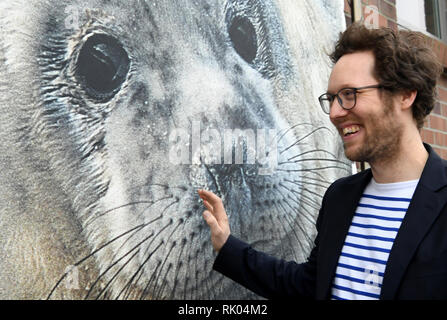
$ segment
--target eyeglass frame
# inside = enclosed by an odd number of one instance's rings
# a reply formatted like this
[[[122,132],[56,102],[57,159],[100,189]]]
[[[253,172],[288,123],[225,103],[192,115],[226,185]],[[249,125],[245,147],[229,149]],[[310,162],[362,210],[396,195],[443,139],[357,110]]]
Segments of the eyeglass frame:
[[[335,98],[336,97],[339,104],[344,110],[349,110],[353,109],[356,105],[357,99],[357,94],[359,90],[376,88],[377,89],[386,89],[383,85],[379,83],[379,84],[372,85],[360,87],[351,87],[341,88],[336,94],[332,94],[327,92],[321,95],[318,99],[321,107],[324,113],[329,114],[330,114],[330,110],[333,102],[334,102]],[[344,106],[342,100],[339,95],[340,92],[348,89],[353,90],[354,92],[354,102],[353,106],[348,108]],[[328,96],[332,99],[331,100],[327,99],[324,99],[330,102],[329,108],[329,112],[326,112],[324,107],[323,96]]]

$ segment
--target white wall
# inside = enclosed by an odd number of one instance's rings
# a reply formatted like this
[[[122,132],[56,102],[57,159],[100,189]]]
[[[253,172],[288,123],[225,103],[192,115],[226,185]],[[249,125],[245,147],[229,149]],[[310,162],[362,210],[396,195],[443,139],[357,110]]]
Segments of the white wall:
[[[401,26],[414,30],[421,31],[426,33],[425,13],[424,0],[396,0],[397,19],[397,23]]]

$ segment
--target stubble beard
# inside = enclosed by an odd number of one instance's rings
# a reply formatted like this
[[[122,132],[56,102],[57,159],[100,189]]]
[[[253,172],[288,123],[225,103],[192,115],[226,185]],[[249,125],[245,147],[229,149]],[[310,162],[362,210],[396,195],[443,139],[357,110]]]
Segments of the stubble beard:
[[[345,145],[344,146],[346,157],[352,161],[363,162],[367,162],[371,164],[380,162],[385,163],[389,161],[392,161],[399,152],[401,144],[403,128],[396,121],[395,114],[391,99],[386,99],[384,102],[384,111],[380,114],[372,115],[364,121],[369,124],[368,132],[365,132],[363,144],[358,148],[351,150]]]

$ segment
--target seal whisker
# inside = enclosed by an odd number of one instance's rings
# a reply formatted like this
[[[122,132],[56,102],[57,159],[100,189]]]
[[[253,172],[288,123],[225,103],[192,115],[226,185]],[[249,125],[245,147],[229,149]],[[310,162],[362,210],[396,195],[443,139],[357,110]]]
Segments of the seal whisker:
[[[317,211],[320,209],[320,206],[318,202],[312,198],[308,196],[303,192],[301,193],[300,194],[300,198],[299,202],[303,202],[301,203],[307,202],[307,205],[311,207],[313,209]],[[295,200],[291,198],[291,199],[299,205],[298,200]],[[296,192],[294,189],[292,192]]]
[[[183,220],[182,218],[181,218],[175,227],[167,238],[168,239],[165,241],[169,241],[173,235],[182,224],[184,227]],[[168,254],[165,258],[165,260],[162,265],[162,269],[168,257],[172,251],[172,250],[177,244],[177,242],[173,240],[171,248]],[[167,271],[165,275],[165,279],[167,277],[168,271]],[[169,265],[171,266],[172,264],[170,263]],[[160,292],[162,292],[161,290]],[[170,271],[170,268],[169,269]]]
[[[321,130],[327,130],[331,132],[333,131],[327,127],[319,127],[315,129],[301,138],[299,138],[293,143],[289,146],[283,149],[279,154],[281,154],[287,151],[294,146],[298,144],[305,139],[311,136],[317,132]]]
[[[144,227],[162,218],[165,212],[169,207],[175,203],[179,202],[178,201],[174,201],[166,207],[165,208],[160,214],[159,216],[149,222],[144,224]],[[137,234],[137,232],[135,232],[126,239],[121,245],[116,252],[112,259],[115,258],[118,253],[121,249],[133,236]],[[150,206],[146,208],[143,210],[147,210]],[[161,229],[164,230],[164,229],[165,228]]]
[[[161,261],[157,261],[157,264],[154,271],[152,272],[151,276],[148,281],[140,297],[140,300],[143,300],[148,294],[148,288],[149,288],[151,283],[154,278],[158,273],[158,268],[160,267],[161,263]],[[160,245],[164,243],[162,242],[160,242]],[[151,298],[153,298],[152,296]]]
[[[302,192],[307,192],[312,194],[318,197],[319,198],[323,198],[323,195],[320,194],[310,190],[305,187],[307,185],[309,185],[298,181],[287,181],[292,184],[297,185],[300,187]],[[289,190],[294,193],[298,193],[298,191],[291,189]],[[317,201],[316,204],[318,205]],[[280,184],[281,186],[281,183]]]
[[[329,169],[338,169],[343,170],[349,173],[351,173],[351,171],[344,167],[336,166],[327,166],[323,167],[314,168],[300,169],[287,169],[277,168],[276,170],[280,171],[289,172],[306,172],[321,171]]]
[[[205,286],[206,284],[207,293],[211,295],[211,294],[213,295],[212,300],[215,299],[215,296],[213,288],[214,288],[213,283],[211,282],[211,286],[209,283],[210,281],[213,281],[211,279],[208,275],[204,280]],[[209,261],[207,260],[205,260],[204,263],[204,270],[210,270],[211,268],[212,267],[208,266]],[[204,244],[205,246],[205,243]]]
[[[287,187],[282,184],[279,185],[282,187],[283,187],[290,192],[297,194],[300,198],[299,200],[294,199],[289,196],[289,199],[293,201],[300,207],[300,203],[303,203],[307,201],[309,206],[310,206],[315,210],[319,210],[319,207],[317,202],[316,202],[311,198],[310,198],[303,193],[298,193],[296,190],[287,188]]]
[[[307,158],[305,159],[300,159],[292,161],[279,162],[278,165],[288,164],[292,163],[309,162],[320,161],[324,161],[333,162],[345,165],[350,168],[352,166],[342,161],[336,159],[318,158]]]
[[[280,133],[281,135],[281,131],[284,131],[280,137],[279,136],[278,142],[279,142],[283,139],[285,135],[291,131],[291,130],[296,128],[300,126],[304,126],[307,125],[312,127],[315,125],[311,123],[298,123],[300,124],[296,124],[290,127],[280,131],[276,136],[277,138]],[[294,134],[292,131],[292,135]]]
[[[140,250],[138,247],[148,239],[154,236],[154,232],[152,232],[152,233],[132,248],[126,253],[122,256],[110,264],[106,269],[106,270],[101,273],[97,278],[91,287],[85,298],[86,299],[87,299],[93,289],[93,288],[106,273],[115,265],[119,262],[125,257],[133,251],[137,249]],[[110,283],[110,280],[109,282],[106,286],[100,293],[97,297],[98,299]],[[141,229],[137,231],[139,231],[143,228],[139,228]],[[111,279],[113,280],[115,276]]]
[[[309,217],[313,216],[307,211],[307,209],[302,206],[294,207],[289,203],[288,199],[289,199],[293,200],[294,199],[289,196],[288,198],[284,198],[283,202],[288,205],[291,210],[294,211],[298,212],[299,214],[297,215],[298,219],[297,221],[294,221],[294,225],[298,226],[298,227],[308,243],[311,244],[312,240],[299,222],[304,217],[307,221],[308,225],[313,225],[314,223]],[[300,239],[297,235],[298,242],[304,252],[307,252],[302,244],[302,239]],[[289,189],[284,186],[281,186],[284,188],[289,191],[291,190]],[[302,210],[306,211],[306,214],[303,213]],[[299,203],[303,204],[303,201]],[[283,209],[287,212],[285,208]]]
[[[269,216],[272,226],[276,226],[275,227],[277,231],[278,232],[274,232],[275,228],[274,230],[272,227],[271,232],[273,236],[277,233],[280,234],[279,230],[278,229],[278,225],[275,223],[271,214],[267,215]],[[284,250],[282,246],[280,244],[279,249],[281,253],[280,254],[281,257],[285,257]],[[280,243],[281,238],[278,238],[277,240],[278,242],[276,243]],[[281,224],[281,221],[276,217],[280,222]]]
[[[295,229],[296,222],[290,221],[289,222],[288,215],[289,212],[285,209],[281,203],[280,202],[278,207],[278,203],[273,204],[278,210],[279,211],[283,211],[284,213],[284,219],[288,224],[290,228],[290,229],[293,233],[293,235],[296,239],[296,241],[299,245],[301,248],[301,244],[300,239]],[[289,241],[291,246],[293,247],[294,245],[291,238],[290,232],[287,232],[287,231],[283,224],[282,219],[278,219],[283,226],[284,232]],[[293,253],[293,257],[296,261],[296,254],[294,250]]]
[[[303,239],[298,236],[296,232],[296,227],[301,231],[301,233],[308,242],[307,234],[302,226],[299,222],[300,222],[299,217],[298,220],[293,221],[293,224],[295,227],[292,227],[295,234],[296,239],[297,237],[297,242],[302,252],[306,252],[306,249],[303,243]],[[289,202],[286,198],[283,202],[290,208],[295,211],[298,211],[299,213],[303,213],[298,208],[294,208]],[[294,252],[295,261],[298,261],[295,251]],[[286,208],[283,209],[286,210]]]
[[[129,287],[130,288],[134,278],[140,273],[140,276],[135,283],[136,284],[143,273],[140,271],[142,271],[144,266],[150,259],[153,255],[162,245],[161,241],[155,248],[148,256],[138,268],[135,273],[131,276],[129,280],[118,295],[118,298],[126,288],[129,292],[125,297],[124,299],[128,299],[127,298],[130,293]]]
[[[191,252],[194,247],[193,244],[195,240],[196,235],[195,231],[193,231],[190,233],[190,237],[189,246],[186,250],[187,253],[188,251],[188,260],[186,270],[186,275],[188,275],[184,284],[184,288],[183,290],[184,294],[183,299],[185,300],[187,299],[186,295],[187,291],[187,284],[189,280],[189,275],[193,275],[189,271],[191,259]]]
[[[315,183],[317,182],[322,183],[320,186],[324,189],[326,189],[330,186],[331,182],[326,180],[316,178],[307,176],[307,174],[301,177],[303,184],[304,182],[309,183]]]
[[[162,218],[162,215],[161,215],[146,223],[137,225],[138,226],[133,227],[103,244],[98,248],[94,250],[88,255],[82,258],[77,262],[73,266],[78,266],[96,254],[100,251],[119,239],[130,233],[131,233],[131,237],[140,231],[145,227]],[[57,282],[56,284],[50,292],[47,298],[49,300],[54,291],[68,274],[68,272],[66,272]],[[117,253],[113,256],[116,257]]]
[[[331,184],[327,182],[327,181],[325,176],[321,174],[321,172],[312,171],[310,172],[306,172],[302,175],[307,179],[311,179],[312,178],[308,176],[311,175],[319,178],[313,178],[315,182],[315,180],[316,180],[328,183],[328,186]]]
[[[288,159],[288,161],[292,160],[298,157],[301,157],[307,154],[314,153],[323,153],[331,155],[334,159],[337,159],[336,155],[333,153],[326,150],[320,149],[312,149],[314,150],[310,150],[302,152]]]
[[[171,293],[170,297],[174,297],[174,294],[177,287],[177,283],[178,281],[177,279],[179,271],[183,265],[183,261],[180,260],[181,256],[182,258],[183,251],[185,247],[186,241],[187,243],[186,238],[183,238],[182,241],[182,245],[180,251],[178,255],[176,266],[174,273],[175,274],[174,283]]]
[[[168,252],[162,261],[160,270],[157,275],[157,280],[161,275],[163,271],[164,267],[164,266],[172,251],[176,245],[176,242],[173,242],[170,247]],[[164,280],[162,285],[160,285],[158,292],[155,293],[154,296],[156,299],[160,299],[163,288],[164,290],[164,285],[167,274],[169,272],[172,265],[169,263],[164,276],[163,279]],[[158,281],[155,282],[158,283]]]
[[[307,181],[309,180],[304,179],[301,181],[293,181],[286,178],[285,177],[284,181],[289,183],[296,184],[299,186],[309,185],[319,187],[325,189],[328,187],[319,183],[314,182],[311,180]]]
[[[301,225],[305,223],[304,222],[303,218],[305,219],[308,224],[308,226],[312,226],[313,229],[314,225],[314,222],[308,217],[312,217],[312,215],[306,207],[307,203],[303,203],[303,205],[299,208],[301,214],[298,218],[297,224],[300,228],[302,232],[303,236],[306,240],[309,246],[311,246],[313,242],[313,240],[309,235],[307,231],[306,233],[304,229]],[[292,207],[290,203],[286,200],[285,203],[291,207]]]
[[[107,283],[102,289],[96,297],[96,300],[100,300],[99,299],[106,291],[110,285],[116,278],[118,275],[127,265],[139,252],[139,248],[118,270]],[[106,273],[117,263],[122,259],[132,252],[134,250],[132,250],[127,253],[121,258],[107,268],[106,271],[101,274],[94,283],[92,287],[90,289],[85,298],[86,299],[87,299],[93,288],[99,281],[102,276]]]
[[[293,208],[293,207],[289,205],[291,209],[297,211],[297,213],[301,213],[303,212],[300,212],[300,208],[304,207],[300,204],[305,204],[309,206],[313,209],[315,210],[314,204],[312,203],[311,199],[310,199],[304,195],[304,199],[300,199],[300,201],[299,202],[291,197],[289,195],[289,199],[295,202],[297,206],[297,208]],[[308,223],[312,224],[315,222],[309,218],[313,216],[311,214],[307,215],[297,214],[298,218],[299,219],[303,218],[307,220]],[[293,193],[294,190],[289,188],[286,186],[282,184],[279,185],[288,191]],[[301,197],[304,194],[300,194]],[[287,198],[283,200],[287,201]]]
[[[116,210],[124,208],[129,206],[147,204],[151,205],[149,207],[158,202],[166,199],[173,198],[171,197],[163,197],[165,198],[161,198],[154,201],[138,201],[132,202],[118,206],[107,210],[102,213],[94,215],[92,218],[86,221],[85,226],[87,227],[97,219]]]
[[[102,245],[98,248],[94,250],[88,255],[82,258],[74,264],[75,268],[81,264],[109,245],[127,234],[143,227],[143,224],[141,224],[128,230],[108,241],[104,244]],[[47,297],[47,301],[51,296],[55,290],[63,280],[68,274],[68,272],[65,272],[57,282],[50,292],[48,296]]]

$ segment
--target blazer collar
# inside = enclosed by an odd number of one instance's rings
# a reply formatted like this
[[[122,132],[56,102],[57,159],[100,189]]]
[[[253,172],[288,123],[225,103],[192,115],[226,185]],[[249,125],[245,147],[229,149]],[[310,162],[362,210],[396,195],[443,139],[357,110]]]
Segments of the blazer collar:
[[[423,144],[429,153],[429,156],[404,219],[395,240],[389,256],[382,286],[381,295],[381,299],[394,299],[403,276],[409,263],[414,255],[420,243],[438,216],[447,201],[447,189],[442,190],[447,186],[447,165],[432,149],[429,145]]]

